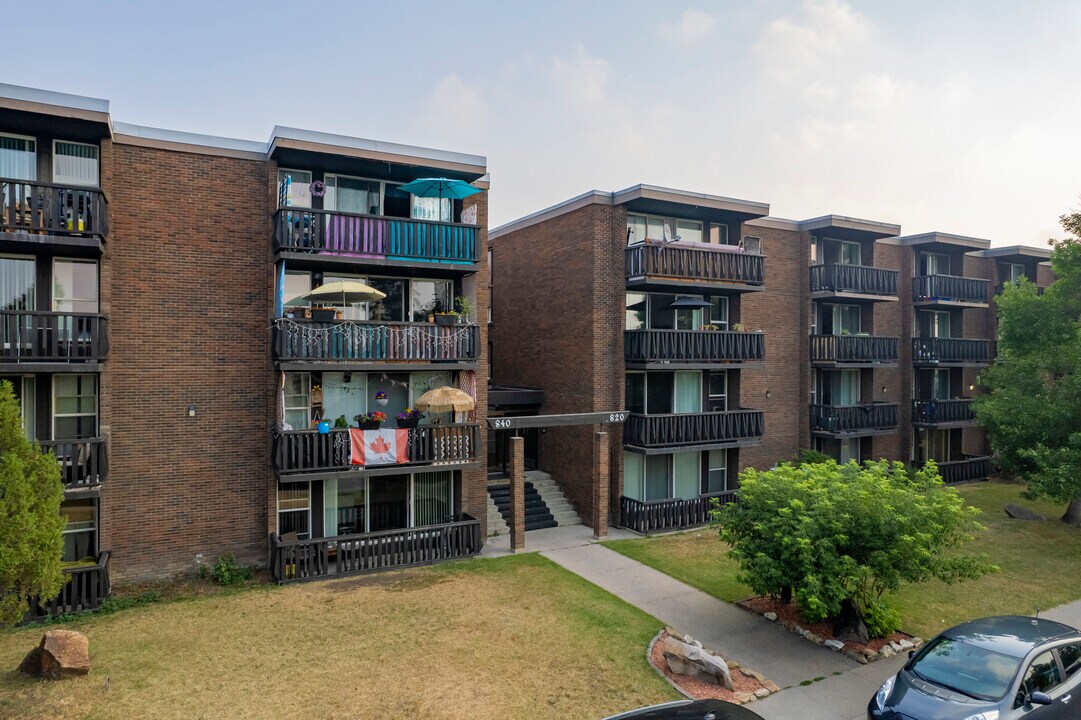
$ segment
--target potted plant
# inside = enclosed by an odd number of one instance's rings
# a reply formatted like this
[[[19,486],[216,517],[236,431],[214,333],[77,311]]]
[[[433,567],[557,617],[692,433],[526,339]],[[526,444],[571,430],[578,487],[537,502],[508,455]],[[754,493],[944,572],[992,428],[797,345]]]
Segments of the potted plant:
[[[345,429],[349,427],[348,422],[346,416],[342,413],[335,421],[333,426],[337,429]]]
[[[319,420],[317,425],[317,429],[319,434],[329,434],[330,430],[330,421],[324,418]]]
[[[423,415],[419,410],[408,408],[403,412],[396,414],[397,427],[401,428],[416,428]]]
[[[715,324],[709,323],[711,324],[705,324],[700,327],[700,330],[705,331],[719,331],[719,326]]]
[[[312,309],[312,319],[316,321],[332,321],[336,319],[336,310],[332,308],[316,307]]]
[[[446,311],[448,312],[436,313],[434,317],[437,326],[449,326],[458,322],[459,314],[454,311]]]
[[[386,406],[389,401],[388,394],[384,391],[378,391],[375,395],[375,400],[378,405],[382,406]]]
[[[732,330],[736,332],[745,332],[745,327],[743,323],[737,322],[732,325]]]
[[[455,304],[459,313],[458,317],[460,322],[467,322],[471,319],[474,309],[473,303],[469,297],[465,296],[457,296],[455,299]]]
[[[386,419],[385,413],[378,411],[373,411],[356,415],[354,419],[358,422],[358,427],[363,430],[374,430],[379,429],[381,425]]]

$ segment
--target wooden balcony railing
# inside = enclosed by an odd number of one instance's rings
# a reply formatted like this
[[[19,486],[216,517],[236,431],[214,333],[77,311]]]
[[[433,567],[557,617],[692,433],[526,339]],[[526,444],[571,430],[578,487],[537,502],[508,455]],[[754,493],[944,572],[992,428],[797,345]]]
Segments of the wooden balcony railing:
[[[917,365],[933,365],[943,363],[980,365],[992,363],[995,349],[994,342],[990,340],[953,338],[922,338],[912,338],[912,364]]]
[[[697,331],[648,329],[624,331],[625,351],[625,361],[643,363],[656,362],[696,363],[762,361],[764,357],[765,337],[763,333],[748,332]]]
[[[282,541],[275,533],[270,536],[272,576],[280,584],[337,576],[345,576],[471,557],[480,554],[483,543],[479,521],[464,513],[459,519],[448,523],[403,529],[306,540]]]
[[[969,456],[962,460],[941,462],[937,463],[938,468],[944,482],[948,484],[986,480],[990,477],[994,469],[991,456]]]
[[[810,362],[855,363],[886,363],[897,362],[899,355],[899,338],[893,337],[862,335],[811,335],[810,340]]]
[[[913,300],[917,302],[942,301],[947,301],[973,303],[989,303],[989,280],[946,275],[913,276],[912,292]]]
[[[975,422],[976,418],[972,405],[972,399],[968,398],[960,399],[932,400],[913,400],[912,407],[912,423],[917,424],[928,425]]]
[[[898,271],[867,266],[849,265],[812,265],[810,269],[810,292],[844,292],[873,295],[897,296]]]
[[[626,278],[653,277],[689,281],[740,283],[751,285],[763,285],[765,256],[740,252],[728,252],[672,244],[664,245],[650,242],[627,247],[625,251]]]
[[[864,431],[893,429],[898,426],[897,413],[898,407],[896,403],[875,403],[855,406],[838,406],[815,404],[810,405],[810,427],[812,432],[820,432],[841,434]]]
[[[44,451],[53,451],[57,458],[61,471],[61,477],[66,489],[71,490],[90,488],[102,484],[107,476],[108,465],[105,440],[100,437],[90,439],[72,440],[38,441]]]
[[[424,323],[337,321],[320,322],[298,321],[283,318],[276,320],[273,329],[273,343],[274,359],[281,361],[305,361],[322,360],[373,361],[396,360],[446,362],[476,361],[479,357],[479,328],[472,324],[457,324],[446,326]]]
[[[99,190],[64,186],[4,178],[0,178],[0,232],[23,232],[31,234],[69,236],[94,236],[104,239],[108,233],[108,206],[104,194]]]
[[[623,496],[620,499],[620,525],[635,532],[644,533],[673,530],[702,526],[711,521],[710,513],[715,499],[721,506],[735,501],[737,494],[733,491],[687,499],[678,498],[650,501],[642,501]]]
[[[733,442],[761,437],[764,431],[764,412],[759,410],[737,410],[725,412],[711,412],[676,414],[629,414],[624,426],[624,443],[640,447],[661,447],[728,442]]]
[[[274,216],[274,246],[277,251],[308,252],[345,257],[462,264],[472,264],[478,262],[477,226],[433,221],[347,213],[289,207],[279,209]]]
[[[91,314],[26,311],[0,311],[0,363],[6,362],[99,361],[105,359],[108,349],[107,319],[101,315]]]
[[[31,598],[28,611],[24,621],[31,622],[49,617],[71,614],[97,609],[110,593],[110,582],[108,568],[109,552],[101,552],[95,565],[82,567],[63,568],[65,583],[59,595],[49,601],[43,601],[38,598]]]
[[[346,471],[363,467],[352,465],[349,431],[345,429],[333,429],[328,433],[322,434],[315,430],[291,431],[280,431],[273,438],[273,459],[275,468],[281,475],[334,471]],[[408,430],[408,462],[394,467],[448,464],[459,464],[475,462],[479,448],[479,424],[424,425]]]

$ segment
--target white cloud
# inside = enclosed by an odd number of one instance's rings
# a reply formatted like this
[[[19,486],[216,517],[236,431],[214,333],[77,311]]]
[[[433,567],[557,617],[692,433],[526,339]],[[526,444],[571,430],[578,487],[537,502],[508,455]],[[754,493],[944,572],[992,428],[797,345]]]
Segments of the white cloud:
[[[679,20],[675,22],[665,22],[660,27],[661,36],[669,40],[684,46],[690,46],[702,40],[712,34],[715,26],[715,20],[713,16],[706,12],[692,8],[688,8],[683,13]]]
[[[578,44],[576,56],[568,60],[555,59],[555,70],[557,77],[563,82],[566,98],[572,106],[585,105],[595,105],[603,100],[608,79],[608,61],[592,57],[587,54],[583,46]]]
[[[471,137],[484,125],[487,111],[480,93],[466,83],[456,74],[451,74],[441,80],[428,100],[427,109],[431,123],[448,130],[452,136]]]
[[[874,23],[847,4],[838,0],[806,0],[798,17],[787,16],[773,21],[765,27],[754,49],[768,76],[781,81],[796,81],[827,69],[842,57],[856,50],[868,48],[876,33]]]

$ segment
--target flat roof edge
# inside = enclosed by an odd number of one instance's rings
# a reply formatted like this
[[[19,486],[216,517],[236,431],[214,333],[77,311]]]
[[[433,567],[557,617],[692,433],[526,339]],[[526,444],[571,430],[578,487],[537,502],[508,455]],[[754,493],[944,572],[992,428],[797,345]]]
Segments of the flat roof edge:
[[[797,232],[801,231],[800,222],[795,220],[767,216],[747,221],[746,224],[750,226],[792,231]]]
[[[487,158],[483,156],[425,147],[402,144],[282,126],[275,126],[267,146],[271,154],[280,145],[284,147],[296,147],[288,144],[281,144],[278,140],[286,140],[383,155],[395,155],[414,158],[420,160],[474,167],[483,172],[487,169]]]
[[[488,236],[491,241],[512,232],[518,231],[581,208],[591,204],[612,204],[612,193],[596,190],[591,190],[577,196],[503,224],[496,228],[489,231]]]
[[[899,224],[883,222],[833,214],[829,214],[800,221],[800,229],[808,231],[831,227],[880,234],[887,236],[897,235],[902,228]]]
[[[1050,258],[1052,248],[1048,247],[1043,248],[1039,247],[1022,245],[991,248],[971,253],[973,255],[978,257],[993,258],[1007,257],[1016,255],[1033,257]]]
[[[728,197],[645,184],[638,184],[612,193],[613,204],[622,204],[638,199],[652,199],[708,207],[724,211],[739,212],[751,214],[769,215],[769,204],[765,203]]]
[[[991,241],[987,239],[941,232],[934,231],[912,235],[891,237],[879,241],[884,244],[902,246],[913,246],[934,243],[950,244],[965,247],[981,249],[989,248]]]
[[[86,111],[108,115],[110,103],[105,99],[97,98],[4,83],[0,83],[0,98],[7,98],[20,101],[71,109]]]
[[[259,142],[149,127],[117,122],[114,126],[114,141],[118,143],[158,147],[169,149],[247,157],[251,159],[267,159],[267,145]]]

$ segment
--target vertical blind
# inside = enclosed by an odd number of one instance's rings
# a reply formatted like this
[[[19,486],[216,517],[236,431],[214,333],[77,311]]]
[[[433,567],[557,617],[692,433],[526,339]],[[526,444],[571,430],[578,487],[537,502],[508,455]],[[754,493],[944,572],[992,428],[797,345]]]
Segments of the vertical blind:
[[[17,311],[31,311],[35,309],[34,295],[35,281],[35,260],[29,259],[0,257],[0,310]]]
[[[31,139],[0,135],[0,177],[32,181],[36,179],[36,148],[35,141]]]
[[[99,172],[98,147],[91,145],[62,141],[56,141],[54,148],[54,182],[64,184],[95,186],[99,185]]]
[[[451,473],[447,471],[440,472],[419,473],[414,476],[414,526],[423,526],[450,522],[453,518],[453,486]]]

